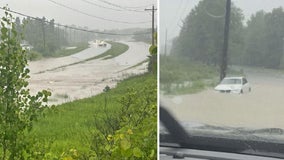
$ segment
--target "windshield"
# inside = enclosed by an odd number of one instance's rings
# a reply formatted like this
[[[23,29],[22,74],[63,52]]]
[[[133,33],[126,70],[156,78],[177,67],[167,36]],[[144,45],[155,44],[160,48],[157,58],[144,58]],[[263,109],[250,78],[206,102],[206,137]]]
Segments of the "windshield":
[[[160,2],[160,99],[162,104],[189,134],[209,136],[214,135],[234,139],[241,139],[280,143],[284,143],[284,122],[283,118],[284,112],[284,102],[283,93],[284,82],[284,1],[276,0],[257,0],[253,1],[239,0],[234,0],[228,5],[228,0],[213,0],[177,1],[166,0]],[[231,87],[215,87],[219,84],[243,84],[241,88]],[[162,126],[160,130],[161,135],[167,132]],[[238,77],[236,78],[224,78],[225,77]],[[166,140],[161,137],[161,141]]]
[[[221,82],[221,84],[241,84],[241,79],[223,79]]]

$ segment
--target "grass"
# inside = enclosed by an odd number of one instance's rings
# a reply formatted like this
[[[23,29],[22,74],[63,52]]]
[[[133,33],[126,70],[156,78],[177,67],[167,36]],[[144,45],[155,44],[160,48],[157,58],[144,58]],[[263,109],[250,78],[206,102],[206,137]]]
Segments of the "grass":
[[[91,133],[95,128],[94,116],[102,114],[104,110],[105,100],[107,96],[107,105],[111,110],[114,114],[118,108],[119,104],[118,100],[125,94],[130,87],[139,90],[144,87],[145,83],[156,83],[156,76],[149,74],[144,75],[136,76],[125,80],[119,83],[116,88],[111,89],[109,92],[100,94],[96,96],[56,106],[56,110],[46,113],[46,116],[35,123],[31,135],[38,138],[40,142],[41,141],[48,141],[52,142],[50,149],[52,153],[59,155],[73,148],[81,152],[86,152],[90,149],[90,145]]]
[[[128,45],[116,42],[107,42],[110,43],[112,45],[110,49],[103,53],[97,56],[92,57],[84,60],[69,64],[60,66],[55,68],[50,69],[43,71],[38,72],[37,74],[43,73],[47,71],[52,71],[66,67],[82,63],[96,59],[105,57],[104,60],[108,59],[113,58],[120,55],[128,50],[129,46]]]
[[[76,48],[72,49],[62,49],[55,51],[57,52],[52,53],[49,55],[45,55],[45,57],[56,57],[54,58],[68,56],[74,54],[75,54],[88,48],[89,48],[89,44],[87,43],[80,43],[76,45]],[[31,61],[36,61],[42,59],[44,54],[38,52],[34,50],[30,50],[32,51],[28,51],[27,55],[27,59]]]
[[[184,58],[183,59],[172,56],[160,56],[160,76],[161,90],[163,94],[173,94],[177,95],[182,94],[189,94],[196,93],[208,88],[208,87],[212,87],[216,85],[219,81],[219,66],[207,65],[200,62],[192,61],[188,59]],[[244,76],[244,71],[232,66],[228,66],[227,72],[227,76]]]
[[[111,48],[109,50],[104,53],[94,57],[90,58],[85,61],[87,61],[95,59],[103,58],[104,60],[113,58],[118,56],[125,52],[129,49],[129,46],[125,44],[117,42],[109,42],[107,43],[111,44]]]
[[[53,57],[61,57],[68,56],[74,54],[75,54],[88,48],[89,48],[89,44],[87,43],[80,43],[76,45],[75,44],[76,48],[72,49],[64,49],[58,50],[50,56]]]
[[[182,94],[195,93],[201,91],[210,86],[214,85],[218,76],[218,68],[215,66],[210,66],[200,63],[188,60],[189,59],[181,59],[171,56],[160,56],[160,78],[161,88],[164,94]]]

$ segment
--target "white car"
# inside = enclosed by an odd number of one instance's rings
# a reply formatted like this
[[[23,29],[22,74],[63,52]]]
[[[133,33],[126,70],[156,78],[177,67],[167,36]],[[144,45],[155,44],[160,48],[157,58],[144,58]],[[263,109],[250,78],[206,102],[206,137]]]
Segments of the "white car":
[[[225,77],[215,88],[215,90],[220,92],[223,93],[237,93],[241,94],[245,92],[250,92],[251,90],[251,88],[246,78],[242,77]]]

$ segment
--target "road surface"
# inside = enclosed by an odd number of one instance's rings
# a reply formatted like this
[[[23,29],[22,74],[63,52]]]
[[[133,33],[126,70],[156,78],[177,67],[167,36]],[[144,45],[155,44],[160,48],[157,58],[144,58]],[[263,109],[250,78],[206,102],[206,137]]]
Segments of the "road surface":
[[[183,95],[179,96],[167,96],[161,95],[161,104],[165,105],[179,121],[203,123],[220,126],[245,127],[257,129],[258,128],[280,128],[284,129],[284,76],[283,72],[265,69],[255,69],[248,68],[244,69],[246,76],[252,87],[252,92],[250,93],[241,95],[237,94],[227,94],[215,92],[212,87],[209,89],[196,94]]]
[[[48,90],[52,92],[52,96],[50,99],[49,104],[59,104],[63,103],[96,95],[102,92],[107,85],[112,88],[116,86],[117,82],[132,75],[144,73],[147,69],[146,63],[137,67],[128,69],[130,67],[147,59],[149,45],[141,42],[121,42],[129,45],[129,50],[117,57],[107,60],[97,59],[69,66],[66,65],[81,61],[88,58],[101,54],[110,48],[108,44],[106,48],[102,47],[97,47],[91,43],[90,48],[76,54],[70,56],[58,58],[50,58],[37,61],[29,62],[29,68],[31,72],[29,81],[30,83],[29,87],[32,94],[44,89]],[[57,68],[61,66],[67,66],[66,67]]]

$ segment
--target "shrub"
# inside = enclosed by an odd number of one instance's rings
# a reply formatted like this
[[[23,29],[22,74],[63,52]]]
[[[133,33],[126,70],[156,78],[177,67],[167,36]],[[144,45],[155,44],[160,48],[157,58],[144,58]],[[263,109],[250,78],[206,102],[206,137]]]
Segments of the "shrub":
[[[95,121],[97,130],[93,134],[93,141],[91,147],[92,152],[89,156],[95,159],[121,159],[122,157],[126,159],[156,159],[157,153],[157,92],[157,88],[156,84],[146,83],[144,89],[137,89],[129,88],[127,93],[119,100],[120,103],[119,110],[114,112],[105,107],[105,116],[100,116],[96,115]]]
[[[5,11],[5,16],[1,20],[1,32],[0,55],[0,150],[0,158],[4,160],[5,159],[17,160],[18,159],[26,159],[30,147],[31,143],[26,138],[26,134],[31,130],[33,123],[41,114],[46,107],[44,104],[51,93],[44,90],[38,93],[34,96],[30,95],[28,87],[29,69],[26,67],[27,63],[26,55],[25,53],[20,45],[20,39],[15,29],[15,25],[12,21],[12,15]]]

